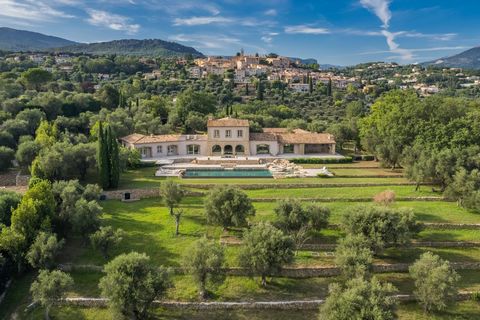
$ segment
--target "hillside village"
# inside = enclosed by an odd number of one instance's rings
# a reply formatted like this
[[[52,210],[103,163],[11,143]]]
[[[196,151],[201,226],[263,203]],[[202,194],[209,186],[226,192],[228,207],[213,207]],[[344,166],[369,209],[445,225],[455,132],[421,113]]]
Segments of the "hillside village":
[[[311,92],[313,86],[328,86],[330,82],[333,87],[343,89],[350,85],[361,89],[366,93],[375,91],[377,87],[384,87],[397,88],[405,90],[412,89],[425,96],[436,94],[448,87],[452,86],[465,89],[474,88],[480,88],[480,72],[458,68],[441,68],[423,67],[419,65],[403,65],[381,62],[362,65],[321,70],[318,64],[305,65],[299,59],[295,60],[275,54],[263,55],[252,55],[246,54],[242,51],[231,57],[210,56],[203,58],[173,58],[174,62],[186,69],[186,77],[192,79],[203,79],[210,76],[219,77],[228,82],[232,82],[238,90],[248,87],[247,91],[254,92],[258,79],[272,83],[283,83],[291,91],[297,93],[306,93]],[[69,74],[76,71],[75,64],[80,54],[62,53],[39,53],[30,54],[20,53],[15,53],[0,55],[0,62],[11,63],[18,63],[25,62],[40,66],[50,72],[56,71]],[[148,57],[140,57],[138,61],[151,71],[142,73],[144,80],[153,80],[164,79],[174,80],[178,78],[158,69],[159,65],[152,59]],[[99,89],[101,85],[115,79],[118,75],[105,72],[92,73],[94,84],[94,89]]]

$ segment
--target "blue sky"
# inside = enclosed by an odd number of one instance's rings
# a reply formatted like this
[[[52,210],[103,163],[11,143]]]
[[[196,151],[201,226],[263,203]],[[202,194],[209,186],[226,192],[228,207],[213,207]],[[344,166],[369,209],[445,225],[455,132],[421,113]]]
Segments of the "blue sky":
[[[476,0],[320,0],[230,0],[217,1],[127,0],[0,0],[0,26],[4,26],[40,32],[82,42],[93,42],[129,38],[157,38],[174,41],[194,47],[205,54],[232,55],[242,48],[249,53],[265,53],[274,52],[282,55],[318,59],[319,63],[346,65],[370,61],[396,61],[402,63],[420,62],[454,54],[469,48],[480,45],[480,1]]]

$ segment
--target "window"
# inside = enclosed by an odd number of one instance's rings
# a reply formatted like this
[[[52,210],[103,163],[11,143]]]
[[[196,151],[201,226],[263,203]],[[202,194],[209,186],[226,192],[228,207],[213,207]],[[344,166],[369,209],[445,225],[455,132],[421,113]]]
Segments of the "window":
[[[231,136],[231,130],[226,130],[225,132],[225,136],[226,138],[230,138]]]
[[[283,148],[283,153],[287,154],[290,153],[294,153],[294,145],[292,144],[285,144]]]
[[[237,137],[239,138],[243,137],[243,130],[237,130]]]
[[[192,155],[196,155],[200,153],[200,146],[198,145],[187,145],[187,154]]]
[[[218,130],[214,130],[214,138],[219,138],[220,136],[220,131]]]
[[[167,148],[167,155],[177,155],[178,153],[178,149],[177,145],[169,145]]]
[[[162,146],[157,146],[157,154],[161,154],[162,152]]]

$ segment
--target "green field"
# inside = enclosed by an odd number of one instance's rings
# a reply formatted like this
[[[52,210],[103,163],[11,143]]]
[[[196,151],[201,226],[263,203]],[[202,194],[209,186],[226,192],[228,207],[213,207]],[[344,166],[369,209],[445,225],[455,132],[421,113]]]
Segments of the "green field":
[[[126,252],[136,251],[148,253],[155,265],[181,266],[184,250],[203,235],[218,240],[225,236],[241,239],[242,229],[225,230],[206,224],[202,197],[186,197],[180,206],[184,211],[180,226],[180,236],[174,237],[175,224],[167,209],[158,197],[131,202],[111,200],[99,202],[104,209],[103,224],[124,229],[125,235],[120,246],[112,250],[111,257]],[[358,205],[374,205],[369,201],[356,202],[341,200],[356,198],[369,200],[376,194],[387,189],[395,191],[397,197],[412,197],[441,196],[426,185],[416,192],[414,186],[394,185],[407,181],[403,178],[388,176],[402,174],[399,170],[393,172],[379,168],[363,170],[357,162],[344,169],[335,169],[343,175],[375,176],[385,172],[385,178],[343,178],[337,177],[329,179],[315,178],[291,179],[173,179],[182,184],[236,184],[245,186],[249,184],[267,184],[262,189],[245,191],[252,199],[267,198],[270,202],[253,202],[257,213],[250,222],[275,221],[274,209],[278,199],[296,198],[337,199],[333,202],[320,203],[331,210],[330,224],[338,224],[351,208]],[[278,278],[271,279],[267,288],[262,288],[256,278],[228,276],[222,285],[209,288],[212,300],[223,301],[253,301],[318,299],[326,297],[329,284],[337,278],[310,278],[306,279]],[[467,211],[451,201],[398,201],[391,206],[397,208],[410,208],[420,222],[435,223],[480,223],[480,215]],[[315,311],[298,312],[278,311],[208,312],[198,313],[156,309],[154,317],[158,319],[310,319],[317,317]],[[375,259],[375,263],[411,263],[424,252],[431,251],[450,261],[461,262],[480,261],[480,248],[418,248],[406,246],[387,249]],[[36,309],[26,314],[22,311],[30,302],[28,290],[35,275],[30,273],[14,281],[0,309],[0,319],[8,318],[15,312],[19,319],[41,319],[42,310]],[[441,314],[425,315],[416,304],[401,304],[398,313],[400,319],[473,319],[480,314],[479,303],[463,302]],[[69,239],[60,257],[60,263],[103,265],[108,261],[89,246],[82,246],[80,239]],[[418,234],[414,241],[480,241],[480,231],[465,229],[439,229],[426,228]],[[99,272],[71,272],[76,284],[69,296],[99,297],[98,282],[103,273]],[[64,306],[53,309],[52,316],[57,319],[111,319],[113,315],[106,309],[68,307]],[[121,188],[158,188],[162,179],[153,176],[154,168],[144,168],[123,174]],[[194,301],[199,298],[190,276],[175,275],[174,286],[168,292],[166,298],[171,300]],[[334,264],[334,257],[326,251],[299,250],[291,266],[330,266]],[[413,286],[408,274],[391,273],[377,275],[383,280],[392,282],[402,293],[411,293]],[[460,288],[464,290],[480,290],[480,271],[460,271],[462,277]],[[339,230],[327,229],[311,235],[310,243],[334,243],[343,235]],[[321,187],[275,189],[274,184],[358,184],[356,187]],[[225,245],[228,267],[238,266],[239,246]],[[372,183],[389,183],[393,186],[367,186]],[[190,190],[205,192],[207,190],[194,187]]]

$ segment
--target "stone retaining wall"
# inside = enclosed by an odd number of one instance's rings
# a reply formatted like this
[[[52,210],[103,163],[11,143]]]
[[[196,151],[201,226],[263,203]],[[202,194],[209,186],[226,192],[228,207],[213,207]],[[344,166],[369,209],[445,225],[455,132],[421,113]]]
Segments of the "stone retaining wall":
[[[172,301],[165,301],[157,300],[153,302],[153,306],[169,309],[208,311],[223,310],[311,310],[317,310],[325,301],[325,299],[313,299],[309,300],[296,300],[274,301],[258,301],[222,302],[217,301],[207,302],[194,302]],[[71,305],[86,307],[98,307],[102,308],[107,306],[108,299],[100,298],[77,297],[63,299],[60,303]],[[393,295],[400,302],[410,302],[416,300],[415,296],[410,294]],[[456,298],[459,302],[470,299],[473,292],[463,291],[458,294]]]
[[[327,277],[338,276],[340,273],[340,269],[334,265],[327,265],[323,266],[290,267],[283,268],[279,273],[275,275],[280,277],[297,278]],[[403,273],[408,271],[410,264],[406,263],[398,263],[394,264],[373,264],[373,273],[390,273],[394,272]],[[103,272],[103,267],[95,265],[83,265],[66,264],[58,266],[59,269],[67,272],[80,271]],[[452,267],[457,270],[480,270],[480,262],[451,262]],[[230,276],[249,276],[250,274],[246,268],[227,268],[223,271]],[[171,268],[175,274],[185,274],[185,271],[181,268]]]
[[[294,198],[299,201],[318,202],[372,202],[372,197],[360,197],[356,198]],[[443,197],[431,196],[429,197],[397,197],[396,199],[397,203],[399,201],[448,201]],[[251,202],[275,202],[279,201],[279,198],[251,198]]]
[[[391,186],[415,186],[415,183],[407,182],[394,182],[392,183],[276,183],[254,184],[235,184],[235,186],[241,189],[246,190],[276,189],[283,189],[316,188],[333,188],[352,187],[356,187]],[[209,190],[218,185],[219,184],[183,184],[182,182],[182,186],[188,188],[200,189]]]
[[[0,174],[0,186],[15,186],[16,184],[16,175],[17,173],[12,171],[8,171]]]
[[[144,189],[127,189],[119,190],[103,191],[102,194],[105,195],[107,200],[112,200],[110,199],[119,200],[124,200],[124,193],[130,193],[131,200],[137,200],[147,198],[159,197],[159,188],[148,188]],[[186,190],[186,196],[203,196],[203,193],[199,192],[190,191]]]
[[[17,187],[22,186],[28,186],[29,181],[31,177],[30,175],[22,175],[20,171],[16,176],[16,179],[15,184]]]

